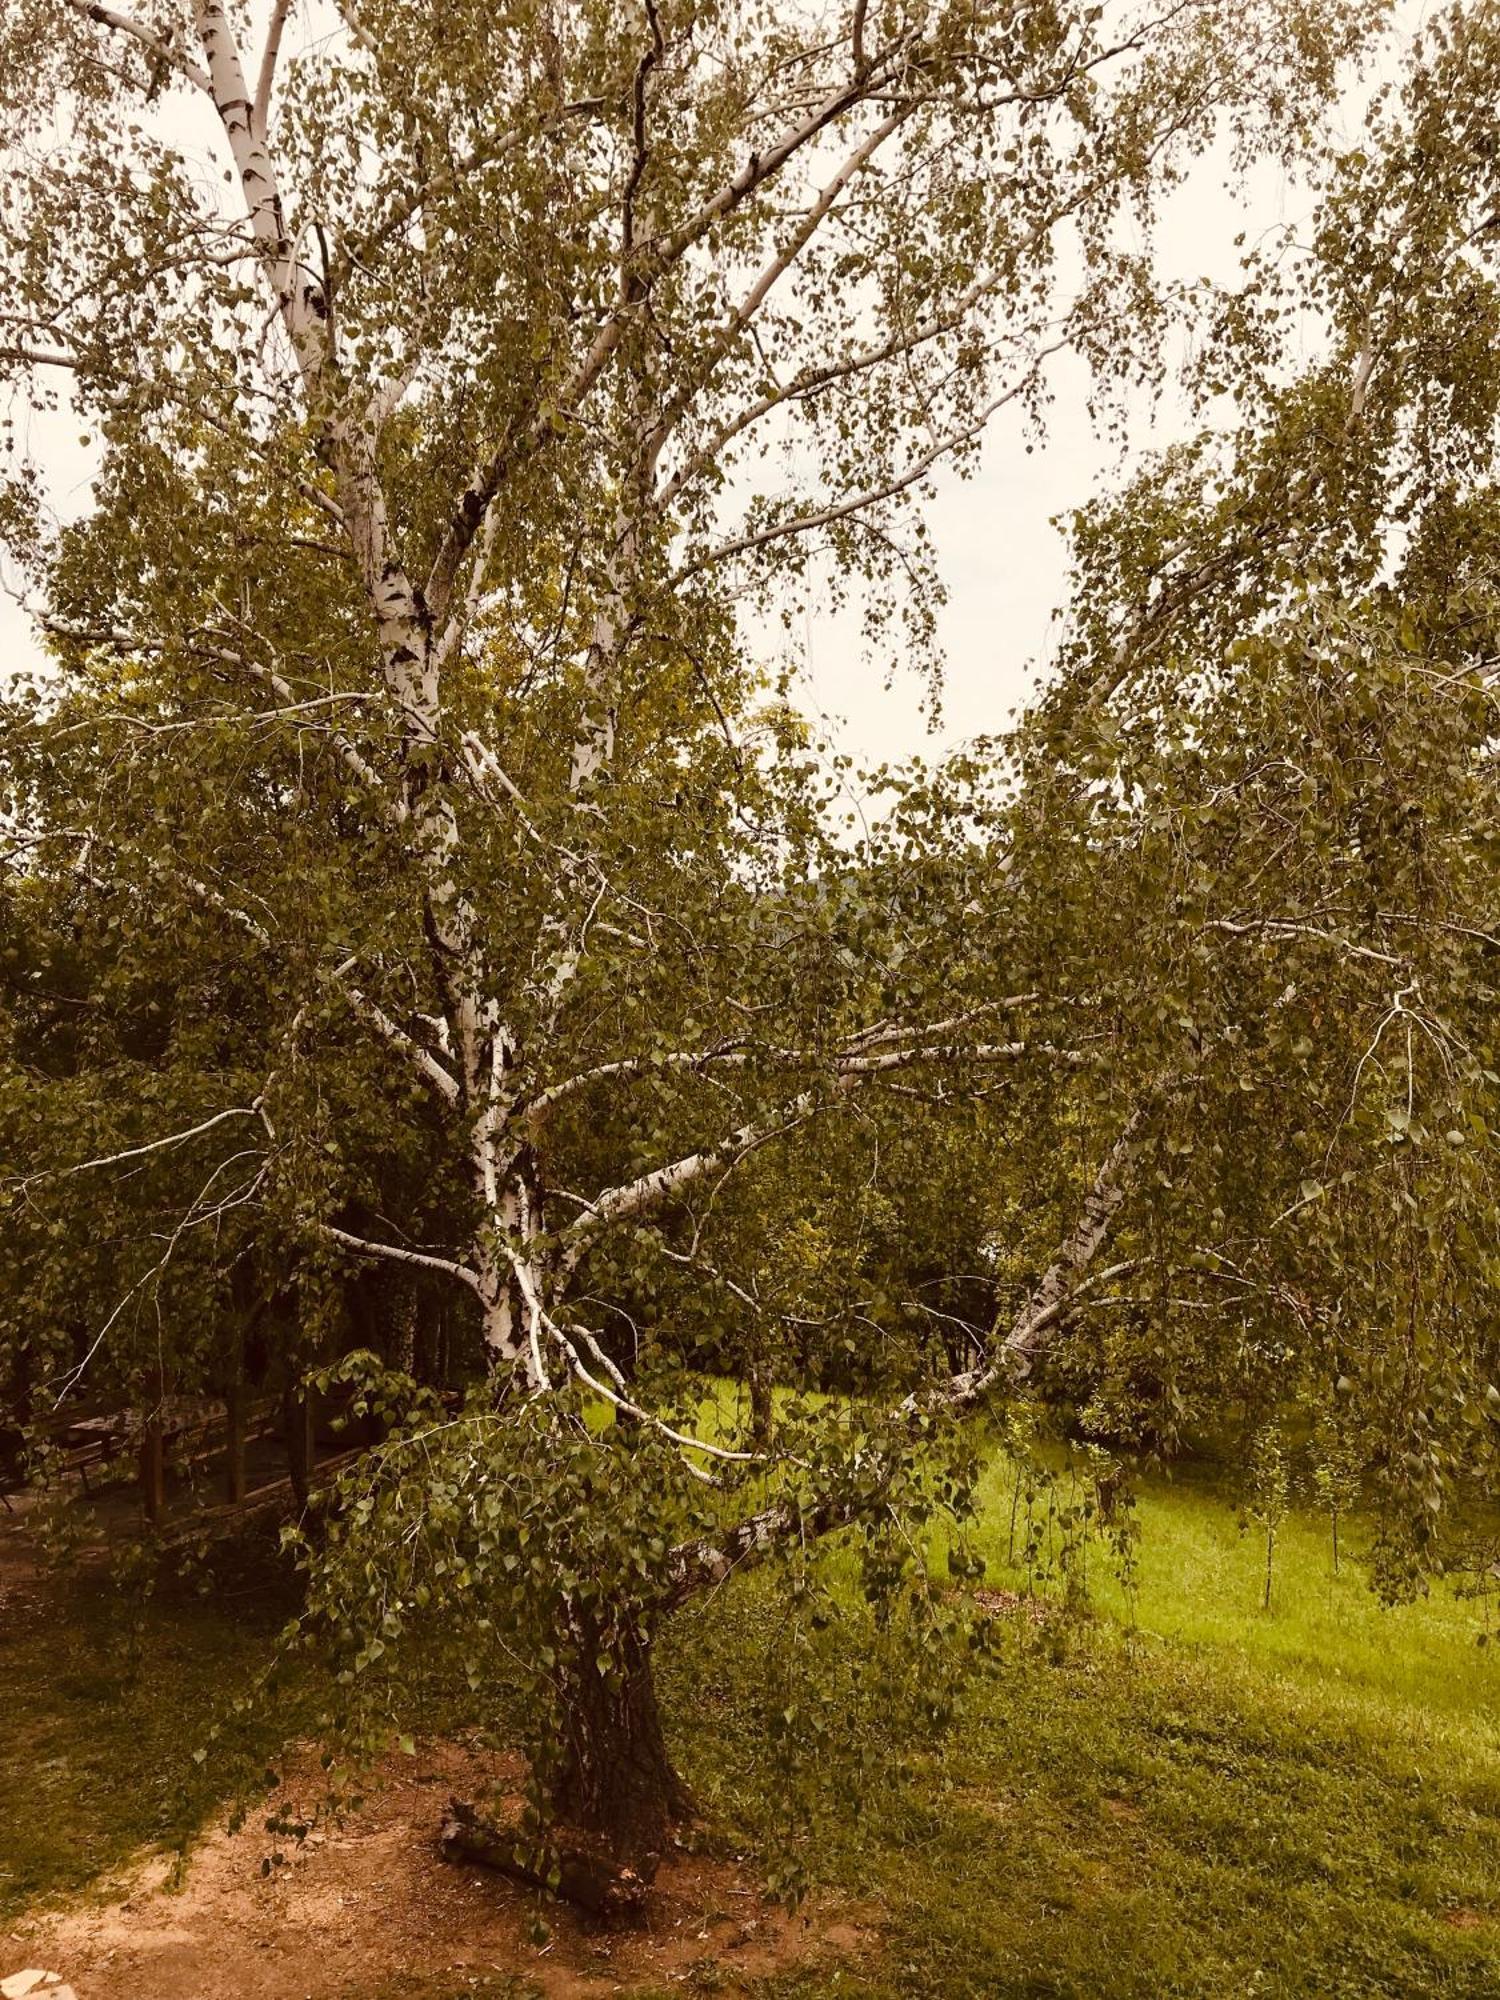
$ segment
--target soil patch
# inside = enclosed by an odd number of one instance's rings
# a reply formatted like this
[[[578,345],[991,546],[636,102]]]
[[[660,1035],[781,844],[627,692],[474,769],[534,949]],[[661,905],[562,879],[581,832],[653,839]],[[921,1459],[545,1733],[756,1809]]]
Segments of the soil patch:
[[[516,1785],[517,1764],[453,1744],[434,1744],[390,1761],[360,1811],[313,1833],[302,1847],[282,1839],[288,1864],[262,1872],[275,1842],[263,1825],[273,1806],[305,1811],[318,1795],[315,1760],[291,1761],[285,1793],[233,1835],[220,1826],[193,1849],[181,1887],[168,1887],[169,1864],[160,1858],[141,1865],[109,1900],[30,1919],[0,1943],[0,1978],[28,1966],[52,1969],[73,1986],[79,2000],[386,2000],[386,1996],[460,1996],[480,1990],[579,2000],[681,1984],[727,1993],[813,1958],[855,1957],[873,1933],[846,1910],[812,1904],[793,1916],[762,1898],[748,1872],[731,1862],[680,1854],[664,1862],[649,1895],[646,1924],[633,1931],[607,1931],[492,1874],[443,1862],[435,1840],[449,1793],[477,1797]],[[541,1943],[532,1935],[539,1910],[551,1932]]]

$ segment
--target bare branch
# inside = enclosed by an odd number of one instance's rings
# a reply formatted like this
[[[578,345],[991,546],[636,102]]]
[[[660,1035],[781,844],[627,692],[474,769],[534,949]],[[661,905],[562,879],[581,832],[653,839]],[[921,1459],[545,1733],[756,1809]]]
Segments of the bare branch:
[[[251,116],[253,128],[263,140],[267,134],[270,104],[275,73],[285,23],[292,0],[275,0],[267,32]]]
[[[1235,937],[1256,936],[1275,938],[1303,937],[1332,946],[1347,956],[1405,969],[1411,964],[1407,958],[1356,943],[1335,933],[1301,921],[1266,917],[1248,920],[1216,919],[1206,923],[1202,928]]]
[[[80,356],[73,352],[58,348],[43,348],[0,345],[0,361],[9,361],[31,366],[55,368],[72,371],[78,370],[84,365]]]
[[[25,1188],[42,1182],[66,1178],[93,1170],[122,1164],[181,1146],[231,1120],[261,1116],[264,1099],[263,1093],[248,1106],[230,1108],[196,1124],[155,1140],[107,1155],[95,1157],[67,1167],[46,1170],[14,1181],[10,1185]]]
[[[480,1279],[471,1268],[453,1260],[360,1237],[326,1222],[318,1223],[321,1233],[357,1255],[401,1263],[434,1270],[456,1279],[482,1295]]]
[[[987,1045],[930,1044],[834,1058],[831,1075],[820,1086],[805,1090],[765,1118],[747,1122],[713,1144],[600,1194],[565,1233],[568,1265],[576,1264],[589,1243],[606,1228],[657,1208],[706,1175],[734,1165],[772,1141],[785,1136],[832,1103],[893,1070],[932,1061],[986,1065],[1011,1062],[1025,1055],[1044,1056],[1069,1066],[1080,1066],[1093,1060],[1086,1052],[1021,1042]],[[752,1059],[810,1060],[803,1051],[730,1050],[725,1059],[742,1064]]]

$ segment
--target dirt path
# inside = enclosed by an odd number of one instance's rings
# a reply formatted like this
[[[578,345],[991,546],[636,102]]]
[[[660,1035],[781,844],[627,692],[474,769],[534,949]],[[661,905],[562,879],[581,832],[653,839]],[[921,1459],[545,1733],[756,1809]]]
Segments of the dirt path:
[[[664,1866],[653,1889],[647,1928],[633,1933],[606,1933],[549,1904],[550,1937],[540,1946],[531,1937],[537,1901],[492,1875],[444,1863],[435,1850],[435,1832],[450,1791],[471,1796],[515,1776],[502,1762],[443,1744],[395,1761],[364,1807],[339,1826],[315,1833],[290,1865],[261,1873],[270,1842],[260,1813],[236,1836],[218,1829],[195,1848],[180,1891],[167,1889],[165,1861],[146,1862],[120,1889],[120,1898],[33,1919],[0,1941],[0,1980],[28,1966],[55,1970],[83,2000],[393,2000],[450,2000],[478,1991],[542,1994],[546,2000],[577,2000],[708,1980],[718,1993],[743,1992],[748,1982],[804,1961],[856,1956],[871,1933],[823,1908],[791,1916],[761,1899],[747,1875],[731,1864],[684,1856]],[[316,1796],[310,1774],[300,1795],[293,1775],[291,1799]]]

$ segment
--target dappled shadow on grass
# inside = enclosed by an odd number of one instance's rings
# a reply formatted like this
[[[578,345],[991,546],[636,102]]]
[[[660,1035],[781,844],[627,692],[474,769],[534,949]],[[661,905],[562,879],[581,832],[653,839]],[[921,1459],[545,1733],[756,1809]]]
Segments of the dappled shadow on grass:
[[[169,1575],[118,1578],[101,1565],[31,1575],[22,1585],[8,1585],[0,1615],[0,1685],[6,1690],[0,1732],[0,1793],[9,1803],[0,1817],[0,1920],[36,1899],[78,1890],[143,1846],[181,1844],[295,1721],[298,1704],[285,1693],[260,1703],[253,1717],[235,1716],[235,1701],[249,1694],[270,1660],[276,1633],[293,1605],[289,1580],[266,1552],[219,1550],[215,1570],[187,1580]],[[197,1762],[193,1756],[216,1723],[226,1730],[223,1755]]]

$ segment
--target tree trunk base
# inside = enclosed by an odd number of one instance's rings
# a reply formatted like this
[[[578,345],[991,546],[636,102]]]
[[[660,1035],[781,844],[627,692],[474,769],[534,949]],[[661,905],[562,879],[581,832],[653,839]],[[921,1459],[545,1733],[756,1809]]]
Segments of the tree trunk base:
[[[616,1860],[603,1840],[564,1826],[553,1829],[548,1850],[541,1852],[501,1826],[483,1818],[472,1806],[453,1798],[440,1833],[440,1849],[445,1860],[487,1867],[524,1886],[550,1891],[610,1925],[642,1922],[646,1895],[654,1860],[647,1875]]]

